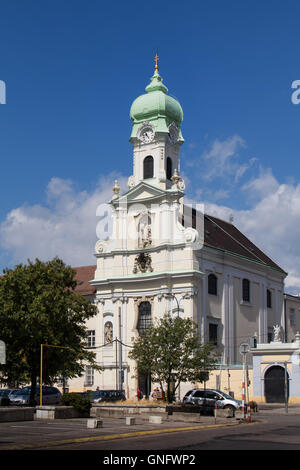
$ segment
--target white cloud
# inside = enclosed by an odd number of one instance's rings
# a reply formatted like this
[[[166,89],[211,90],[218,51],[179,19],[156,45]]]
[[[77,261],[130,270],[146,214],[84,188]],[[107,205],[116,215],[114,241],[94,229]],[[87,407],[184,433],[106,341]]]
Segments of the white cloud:
[[[255,197],[256,201],[249,210],[235,210],[227,206],[218,206],[217,204],[205,203],[205,209],[207,213],[221,218],[228,221],[232,213],[234,217],[234,224],[249,238],[284,270],[288,273],[285,283],[287,291],[294,292],[300,292],[300,252],[299,248],[300,230],[300,184],[296,185],[290,184],[280,184],[273,176],[271,170],[267,170],[261,172],[258,178],[248,183],[247,188],[250,198]]]
[[[245,184],[243,185],[242,189],[248,192],[251,198],[260,199],[265,197],[270,194],[274,193],[278,190],[279,184],[275,177],[274,177],[271,168],[265,169],[260,166],[259,172],[259,176],[254,178]]]
[[[245,147],[245,142],[239,135],[235,135],[223,141],[215,140],[211,146],[210,150],[202,155],[202,158],[207,161],[208,167],[204,175],[206,179],[210,180],[216,177],[220,177],[236,175],[240,172],[243,167],[243,173],[246,169],[246,167],[237,163],[236,159],[239,149]]]
[[[46,203],[42,205],[25,205],[12,210],[0,225],[0,246],[11,258],[11,264],[23,262],[37,257],[44,260],[59,256],[67,263],[76,266],[95,263],[94,246],[97,239],[96,230],[99,219],[96,215],[97,207],[112,198],[112,187],[117,176],[112,174],[101,178],[95,188],[90,191],[77,191],[71,181],[53,177],[46,188]],[[228,221],[233,214],[235,225],[289,274],[286,280],[286,288],[291,292],[300,292],[300,252],[299,248],[300,230],[300,185],[291,181],[287,184],[280,184],[274,176],[271,170],[261,168],[258,176],[247,183],[242,188],[251,202],[251,208],[238,210],[226,205],[217,205],[216,200],[229,196],[221,188],[213,193],[209,194],[209,201],[205,201],[199,187],[196,200],[202,199],[207,213]],[[127,177],[118,177],[122,190],[126,189]],[[224,155],[229,155],[234,147],[229,145]]]
[[[112,174],[101,178],[93,191],[76,191],[71,181],[53,177],[46,188],[46,197],[47,201],[45,205],[21,206],[11,211],[0,225],[0,247],[11,256],[11,264],[23,262],[37,258],[44,260],[51,259],[56,256],[62,258],[65,262],[74,266],[94,264],[96,260],[93,255],[95,243],[97,239],[96,232],[97,223],[96,210],[100,203],[104,204],[112,198],[112,188],[116,175]],[[126,187],[127,178],[121,177],[117,180],[122,189]]]

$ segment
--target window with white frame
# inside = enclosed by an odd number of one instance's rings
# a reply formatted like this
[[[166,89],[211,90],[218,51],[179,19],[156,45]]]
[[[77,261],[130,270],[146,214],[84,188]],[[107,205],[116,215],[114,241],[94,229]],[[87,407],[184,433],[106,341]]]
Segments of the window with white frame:
[[[93,385],[94,381],[94,369],[90,366],[86,366],[85,375],[85,382],[84,384],[85,386],[89,386]]]
[[[87,347],[95,347],[95,330],[88,330],[87,335]]]

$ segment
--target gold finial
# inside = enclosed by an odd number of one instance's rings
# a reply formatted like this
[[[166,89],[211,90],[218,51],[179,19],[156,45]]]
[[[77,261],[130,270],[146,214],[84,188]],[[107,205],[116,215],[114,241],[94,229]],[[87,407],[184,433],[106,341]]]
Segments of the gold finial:
[[[116,199],[117,198],[119,194],[120,188],[118,184],[118,181],[116,180],[115,179],[114,186],[112,189],[113,189],[114,196],[113,194],[113,199]]]
[[[158,71],[158,63],[159,57],[157,53],[156,53],[155,57],[154,61],[155,59],[155,70]]]

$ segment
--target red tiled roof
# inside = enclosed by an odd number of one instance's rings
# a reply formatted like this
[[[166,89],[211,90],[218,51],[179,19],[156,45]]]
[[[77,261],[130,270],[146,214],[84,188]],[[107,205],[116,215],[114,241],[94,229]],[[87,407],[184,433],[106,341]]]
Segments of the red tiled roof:
[[[76,279],[78,283],[75,292],[82,295],[91,295],[95,293],[96,291],[95,287],[89,284],[89,281],[94,279],[94,274],[96,269],[96,265],[91,265],[93,266],[89,266],[73,267],[73,268],[76,272],[75,279]]]

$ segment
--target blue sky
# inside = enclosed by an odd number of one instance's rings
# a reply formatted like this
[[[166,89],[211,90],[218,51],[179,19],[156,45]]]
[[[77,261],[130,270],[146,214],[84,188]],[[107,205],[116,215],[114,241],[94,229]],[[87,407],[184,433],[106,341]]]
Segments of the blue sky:
[[[25,1],[0,1],[0,79],[6,83],[6,105],[0,105],[0,154],[1,162],[0,185],[0,269],[36,256],[47,258],[59,254],[72,264],[87,264],[94,262],[92,257],[96,222],[79,217],[99,199],[109,196],[116,173],[123,182],[132,172],[129,108],[133,100],[143,92],[153,72],[153,57],[158,47],[160,72],[171,94],[180,100],[184,112],[181,169],[188,183],[188,196],[205,203],[209,211],[224,217],[232,212],[237,225],[291,274],[290,287],[300,290],[300,256],[298,251],[300,202],[299,190],[300,158],[300,106],[291,102],[291,83],[300,78],[299,2],[289,1],[167,1],[159,3],[84,1]],[[92,234],[83,247],[86,235],[82,225]],[[80,250],[80,256],[71,257]]]

